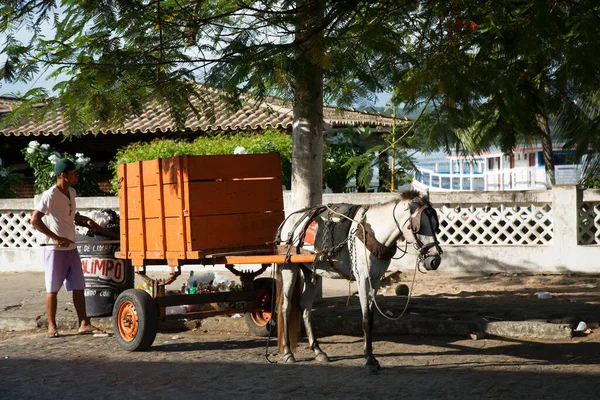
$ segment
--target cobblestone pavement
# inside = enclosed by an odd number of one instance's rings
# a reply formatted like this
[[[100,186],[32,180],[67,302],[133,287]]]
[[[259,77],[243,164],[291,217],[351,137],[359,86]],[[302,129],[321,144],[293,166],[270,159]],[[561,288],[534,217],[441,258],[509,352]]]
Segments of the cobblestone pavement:
[[[600,335],[594,333],[586,337],[563,342],[539,342],[404,336],[377,338],[375,351],[383,368],[378,375],[369,375],[363,367],[362,338],[349,336],[328,336],[321,339],[322,346],[330,355],[332,361],[329,365],[318,364],[311,360],[311,353],[303,342],[297,354],[298,365],[270,364],[265,358],[265,339],[239,334],[216,334],[198,331],[159,333],[152,348],[145,352],[128,352],[121,350],[113,337],[100,338],[66,331],[60,338],[48,339],[41,330],[33,331],[0,333],[0,399],[44,399],[67,398],[94,399],[189,399],[196,398],[219,399],[450,399],[596,399],[600,388]],[[280,361],[275,348],[270,347],[271,361]]]

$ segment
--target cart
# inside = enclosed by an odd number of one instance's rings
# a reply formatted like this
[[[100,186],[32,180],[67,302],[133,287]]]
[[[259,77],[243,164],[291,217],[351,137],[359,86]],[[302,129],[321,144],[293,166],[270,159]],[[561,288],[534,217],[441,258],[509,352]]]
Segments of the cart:
[[[277,230],[284,218],[280,160],[278,154],[240,155],[183,156],[124,164],[118,167],[120,220],[120,250],[114,255],[118,258],[130,260],[136,274],[149,286],[151,294],[141,289],[128,289],[121,293],[115,301],[112,320],[115,336],[120,346],[129,351],[143,350],[151,347],[157,332],[159,319],[201,318],[218,315],[242,313],[251,332],[262,337],[274,332],[275,285],[272,278],[258,278],[270,265],[288,262],[314,262],[315,254],[275,245],[274,241]],[[181,266],[187,264],[210,266],[223,265],[241,279],[241,291],[204,291],[194,294],[168,294],[165,288],[181,275]],[[181,314],[167,315],[166,307],[210,303],[231,304],[220,310],[196,311]],[[154,279],[146,274],[153,265],[168,265],[171,271],[168,279]],[[244,265],[260,265],[259,270],[244,270]]]

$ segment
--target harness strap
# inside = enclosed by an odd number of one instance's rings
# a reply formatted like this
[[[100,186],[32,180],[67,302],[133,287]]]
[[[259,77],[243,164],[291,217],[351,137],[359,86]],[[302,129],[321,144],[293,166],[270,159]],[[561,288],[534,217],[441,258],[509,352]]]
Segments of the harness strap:
[[[335,264],[332,259],[328,256],[327,256],[326,260],[331,268],[341,276],[345,279],[349,281],[353,281],[355,280],[352,275],[352,273],[350,270],[350,274],[347,274],[340,269],[335,266]],[[321,253],[317,252],[318,256]]]
[[[292,233],[295,232],[304,219],[305,223],[299,234],[298,241],[298,249],[302,246],[306,231],[314,218],[317,215],[324,209],[327,208],[324,206],[317,206],[307,210],[302,216],[302,217],[297,220],[291,231]],[[292,244],[293,236],[290,236],[287,242],[288,244]]]
[[[392,259],[396,252],[396,242],[392,243],[389,247],[387,247],[379,242],[374,236],[371,230],[367,230],[362,224],[361,228],[357,229],[356,236],[376,258],[387,261]]]

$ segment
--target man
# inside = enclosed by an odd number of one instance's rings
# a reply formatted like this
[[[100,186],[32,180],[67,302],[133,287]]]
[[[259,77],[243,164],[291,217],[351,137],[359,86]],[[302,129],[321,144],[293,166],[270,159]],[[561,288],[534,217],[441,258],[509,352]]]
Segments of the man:
[[[48,320],[48,338],[54,338],[59,336],[56,323],[57,301],[57,293],[64,283],[66,290],[73,292],[73,301],[79,322],[79,333],[101,333],[102,331],[91,325],[87,317],[84,296],[85,282],[80,259],[75,243],[75,221],[87,224],[91,230],[97,229],[98,225],[90,218],[77,214],[75,201],[76,192],[71,186],[78,182],[78,174],[74,163],[70,160],[65,158],[56,160],[54,168],[54,173],[57,178],[56,185],[44,192],[32,215],[31,223],[34,228],[45,235],[44,257],[46,293],[46,309]]]

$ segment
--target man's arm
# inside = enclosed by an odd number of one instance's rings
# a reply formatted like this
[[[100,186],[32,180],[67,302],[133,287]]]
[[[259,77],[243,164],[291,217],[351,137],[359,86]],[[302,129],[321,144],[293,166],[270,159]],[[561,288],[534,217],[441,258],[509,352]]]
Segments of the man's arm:
[[[114,239],[120,239],[119,233],[109,229],[104,228],[97,224],[95,221],[88,217],[78,214],[75,215],[75,220],[78,225],[85,225],[89,227],[90,231],[98,235],[105,236]]]
[[[34,210],[30,222],[33,227],[40,232],[46,235],[58,245],[62,247],[67,247],[73,242],[67,238],[61,237],[56,234],[49,229],[42,219],[44,215],[43,213],[37,210]]]
[[[75,221],[80,223],[81,224],[86,225],[92,230],[90,231],[95,231],[100,229],[100,226],[94,221],[90,218],[82,215],[78,213],[75,216]]]

